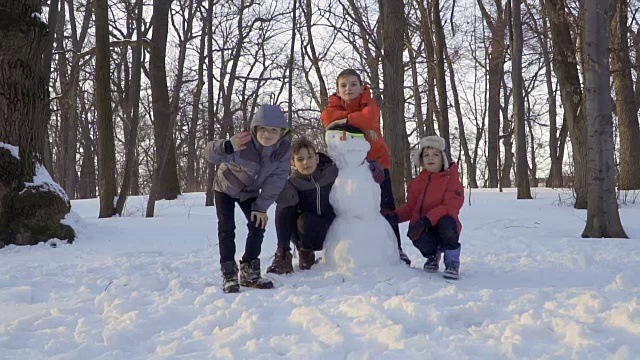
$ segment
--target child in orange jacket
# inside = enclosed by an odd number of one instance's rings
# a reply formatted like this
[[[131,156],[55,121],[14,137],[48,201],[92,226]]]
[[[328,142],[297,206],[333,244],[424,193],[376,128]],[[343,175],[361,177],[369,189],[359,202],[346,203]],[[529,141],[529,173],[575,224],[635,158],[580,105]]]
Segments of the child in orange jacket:
[[[420,140],[419,150],[413,157],[413,163],[423,169],[418,176],[409,182],[408,189],[407,203],[392,213],[384,214],[392,222],[401,222],[410,221],[408,235],[414,245],[427,260],[423,269],[428,272],[437,272],[439,267],[440,253],[444,251],[444,260],[445,268],[443,276],[448,279],[459,279],[460,251],[459,237],[462,227],[458,214],[464,202],[464,190],[459,178],[458,168],[455,162],[450,163],[447,154],[445,140],[438,136],[428,136]]]
[[[380,110],[376,102],[372,98],[369,86],[363,85],[360,75],[354,69],[346,69],[339,74],[336,81],[337,85],[337,92],[330,96],[328,105],[321,115],[324,127],[328,129],[339,124],[348,124],[361,130],[372,147],[367,155],[367,160],[374,160],[381,164],[384,169],[385,179],[380,185],[381,189],[381,211],[395,211],[395,204],[392,189],[389,169],[391,164],[389,149],[381,134],[380,125]],[[396,236],[400,258],[410,266],[411,261],[402,249],[398,225],[390,222]]]

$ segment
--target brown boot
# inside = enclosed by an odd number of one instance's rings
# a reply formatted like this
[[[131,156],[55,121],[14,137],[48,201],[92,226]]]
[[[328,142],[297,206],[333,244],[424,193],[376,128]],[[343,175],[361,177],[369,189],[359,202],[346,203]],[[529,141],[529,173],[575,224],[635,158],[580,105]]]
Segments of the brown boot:
[[[272,264],[267,268],[267,273],[280,274],[287,274],[293,272],[292,255],[290,251],[286,251],[282,248],[278,248],[275,254],[275,257]]]
[[[311,268],[315,263],[315,255],[314,251],[299,249],[298,248],[299,260],[299,269],[302,270],[307,270]]]

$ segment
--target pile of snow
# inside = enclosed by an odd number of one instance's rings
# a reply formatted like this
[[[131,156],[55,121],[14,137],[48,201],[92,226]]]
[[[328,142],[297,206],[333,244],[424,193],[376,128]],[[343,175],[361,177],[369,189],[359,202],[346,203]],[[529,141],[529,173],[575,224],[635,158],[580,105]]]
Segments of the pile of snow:
[[[204,207],[204,194],[188,194],[176,200],[156,203],[157,218],[143,219],[144,197],[130,197],[130,217],[98,219],[98,200],[74,200],[71,205],[86,225],[73,245],[20,247],[10,246],[0,250],[0,357],[8,359],[158,359],[165,358],[204,359],[208,358],[403,359],[635,359],[640,351],[640,282],[640,204],[620,208],[623,225],[631,239],[580,239],[587,213],[557,204],[559,192],[538,188],[535,200],[515,200],[516,193],[475,190],[460,214],[463,223],[461,281],[445,281],[440,274],[428,274],[419,269],[424,261],[406,237],[402,245],[414,262],[414,267],[372,268],[351,276],[323,270],[321,266],[284,276],[271,276],[277,287],[272,290],[242,289],[238,295],[222,293],[214,207]],[[268,226],[261,259],[266,269],[277,244],[272,220]],[[243,249],[247,228],[238,219],[238,249]],[[237,207],[236,219],[245,218]]]
[[[36,165],[36,172],[33,178],[32,182],[25,182],[25,188],[23,192],[27,190],[26,188],[31,187],[40,187],[47,191],[55,193],[66,201],[68,202],[69,198],[63,188],[53,180],[45,167],[38,162]]]

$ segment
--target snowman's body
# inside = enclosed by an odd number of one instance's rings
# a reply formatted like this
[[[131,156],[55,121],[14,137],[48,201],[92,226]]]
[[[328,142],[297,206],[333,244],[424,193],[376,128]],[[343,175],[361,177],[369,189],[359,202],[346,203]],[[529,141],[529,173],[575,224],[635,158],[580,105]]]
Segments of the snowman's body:
[[[330,201],[337,215],[329,230],[325,241],[323,258],[327,265],[337,271],[345,273],[352,273],[362,268],[395,265],[399,263],[397,244],[393,230],[379,211],[380,201],[380,186],[373,180],[368,164],[365,159],[370,146],[363,135],[329,130],[326,135],[326,139],[329,154],[335,159],[339,172],[330,194]]]

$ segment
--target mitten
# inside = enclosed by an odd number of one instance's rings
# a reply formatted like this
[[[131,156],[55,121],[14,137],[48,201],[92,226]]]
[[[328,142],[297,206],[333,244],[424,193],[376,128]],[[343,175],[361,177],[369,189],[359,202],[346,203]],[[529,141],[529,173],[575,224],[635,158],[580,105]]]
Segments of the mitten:
[[[380,163],[374,160],[370,161],[369,162],[369,168],[372,174],[374,181],[379,184],[383,182],[385,179],[384,169]]]
[[[422,216],[419,220],[410,224],[407,235],[412,241],[415,241],[421,237],[424,231],[428,230],[432,225],[430,221],[426,216]]]

